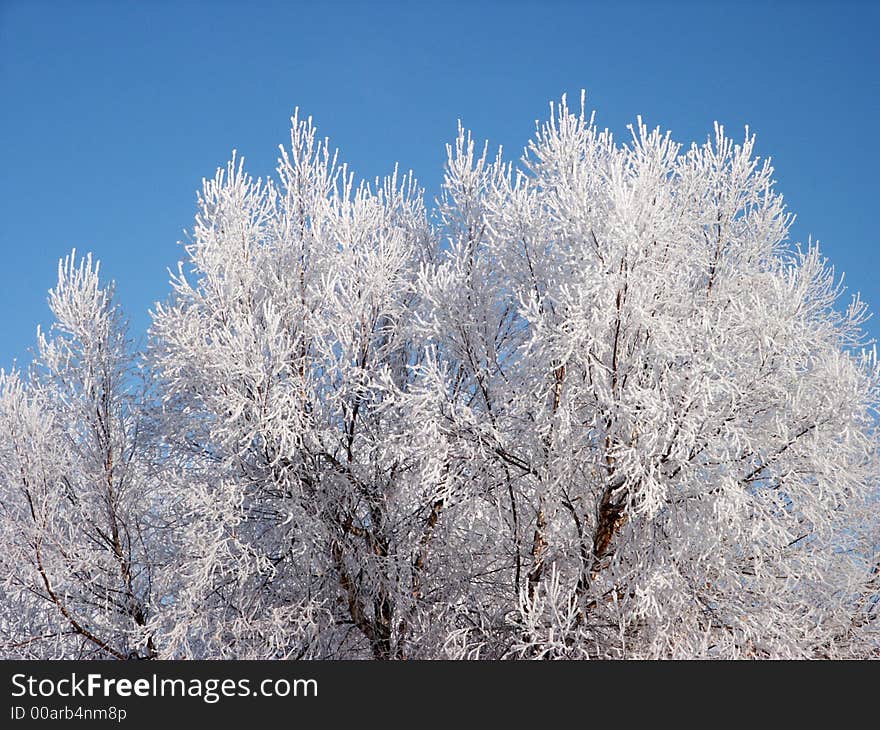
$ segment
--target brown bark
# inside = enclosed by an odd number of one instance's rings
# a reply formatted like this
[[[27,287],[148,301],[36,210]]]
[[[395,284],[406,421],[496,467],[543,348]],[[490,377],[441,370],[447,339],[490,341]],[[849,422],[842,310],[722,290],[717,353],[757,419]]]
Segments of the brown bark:
[[[537,586],[541,579],[544,567],[544,560],[547,544],[545,537],[546,523],[546,517],[542,501],[537,512],[536,523],[536,528],[534,534],[531,552],[532,560],[532,566],[527,576],[528,582],[528,599],[533,601]]]

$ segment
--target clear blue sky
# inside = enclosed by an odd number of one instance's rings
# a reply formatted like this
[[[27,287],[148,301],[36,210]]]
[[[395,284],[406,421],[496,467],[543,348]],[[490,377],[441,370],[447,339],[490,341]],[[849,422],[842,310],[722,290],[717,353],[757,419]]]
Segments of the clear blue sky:
[[[585,88],[599,124],[621,133],[638,113],[684,142],[703,141],[716,119],[738,135],[747,122],[758,135],[758,154],[774,157],[779,185],[797,219],[795,238],[817,237],[848,282],[880,312],[879,148],[876,131],[880,120],[880,3],[874,2],[553,2],[394,3],[251,2],[125,2],[0,0],[0,354],[0,368],[27,357],[37,323],[49,320],[45,294],[54,281],[57,259],[71,248],[94,251],[115,281],[137,336],[146,332],[149,307],[168,293],[167,272],[183,254],[178,244],[194,216],[196,190],[236,148],[246,156],[251,173],[272,173],[278,144],[287,140],[290,116],[295,105],[313,117],[359,174],[370,177],[390,171],[395,161],[415,172],[433,198],[440,182],[445,149],[458,120],[517,156],[554,98]]]

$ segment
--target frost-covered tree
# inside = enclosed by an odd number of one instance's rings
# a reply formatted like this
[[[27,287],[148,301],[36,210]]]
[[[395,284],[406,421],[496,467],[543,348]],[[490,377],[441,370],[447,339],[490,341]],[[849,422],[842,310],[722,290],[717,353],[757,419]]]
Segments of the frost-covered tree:
[[[481,532],[498,537],[492,552],[513,578],[506,616],[521,630],[515,639],[498,630],[477,607],[478,631],[461,626],[456,650],[481,649],[494,656],[659,657],[803,657],[876,651],[877,447],[878,369],[875,354],[859,350],[866,307],[856,298],[842,312],[835,308],[841,290],[815,245],[800,251],[786,243],[790,220],[773,185],[771,165],[753,156],[754,137],[734,145],[719,125],[710,141],[683,151],[670,137],[639,122],[625,145],[596,129],[590,116],[571,113],[563,101],[557,113],[537,131],[519,170],[474,155],[472,139],[461,132],[449,159],[443,216],[451,247],[443,264],[421,275],[428,339],[437,343],[446,389],[446,432],[473,444],[469,458],[497,510]]]
[[[126,326],[113,299],[112,287],[103,288],[98,281],[99,266],[89,257],[77,261],[74,253],[59,264],[58,282],[48,298],[55,321],[48,336],[39,332],[37,354],[26,378],[18,372],[0,373],[0,572],[3,578],[0,596],[0,650],[4,657],[114,658],[153,657],[157,651],[149,628],[152,575],[162,551],[153,551],[155,531],[161,527],[149,470],[149,428],[142,408],[143,382],[126,336]]]
[[[152,359],[162,383],[168,417],[167,442],[185,470],[190,512],[184,585],[168,614],[167,655],[261,657],[371,655],[381,659],[408,655],[424,568],[448,470],[424,404],[433,393],[414,393],[418,364],[425,357],[412,332],[419,296],[415,277],[435,258],[435,240],[428,227],[419,191],[409,176],[360,185],[316,134],[311,121],[294,118],[290,150],[282,150],[278,184],[251,179],[235,159],[204,187],[188,253],[192,271],[174,279],[174,298],[154,313]]]
[[[842,286],[815,246],[789,242],[790,217],[749,132],[737,145],[718,127],[706,143],[686,149],[639,121],[624,144],[562,100],[516,165],[479,153],[463,128],[451,146],[436,220],[430,220],[411,174],[359,183],[308,121],[294,116],[290,147],[281,149],[276,181],[253,180],[237,157],[203,185],[196,222],[168,301],[156,307],[143,370],[156,396],[134,397],[132,363],[116,313],[91,264],[65,263],[52,301],[58,337],[45,341],[30,376],[5,375],[0,389],[3,589],[0,623],[9,651],[29,655],[155,656],[181,658],[456,658],[863,657],[879,654],[880,548],[877,409],[880,368],[863,339],[864,303],[841,301]]]

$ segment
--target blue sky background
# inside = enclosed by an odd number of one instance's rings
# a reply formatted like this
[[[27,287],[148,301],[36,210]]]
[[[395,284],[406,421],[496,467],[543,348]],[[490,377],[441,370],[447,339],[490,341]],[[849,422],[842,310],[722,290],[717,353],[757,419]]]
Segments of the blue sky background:
[[[599,124],[621,134],[638,113],[682,142],[703,141],[717,119],[738,136],[747,122],[758,135],[758,154],[773,156],[779,188],[798,217],[794,238],[817,237],[848,283],[880,311],[878,112],[880,108],[880,2],[578,2],[359,3],[178,1],[129,2],[0,0],[0,368],[27,357],[37,323],[49,321],[46,292],[54,283],[58,259],[72,247],[93,251],[116,283],[136,336],[144,336],[152,303],[168,296],[167,272],[183,254],[177,243],[193,219],[197,188],[237,147],[255,176],[271,173],[294,106],[313,116],[358,174],[369,177],[390,172],[395,161],[414,170],[432,198],[438,191],[447,142],[454,137],[457,119],[516,157],[548,110],[548,100],[585,88]],[[880,321],[869,326],[872,336],[880,335]]]

